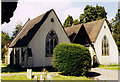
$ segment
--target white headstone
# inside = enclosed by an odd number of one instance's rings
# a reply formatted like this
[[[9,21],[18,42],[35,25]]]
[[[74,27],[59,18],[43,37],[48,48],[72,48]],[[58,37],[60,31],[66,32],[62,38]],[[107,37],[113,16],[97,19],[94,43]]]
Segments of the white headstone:
[[[27,69],[27,78],[31,79],[32,77],[32,69]]]
[[[40,75],[40,80],[44,80],[42,75]]]
[[[47,80],[50,80],[51,77],[49,73],[47,76]]]
[[[53,78],[49,73],[47,76],[47,80],[53,80]]]
[[[40,75],[40,82],[44,82],[44,80],[43,75]]]

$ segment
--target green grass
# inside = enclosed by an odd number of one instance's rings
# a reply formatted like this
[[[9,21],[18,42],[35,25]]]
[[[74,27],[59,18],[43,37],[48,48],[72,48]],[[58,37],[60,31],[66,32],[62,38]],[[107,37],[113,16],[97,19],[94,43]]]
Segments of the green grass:
[[[52,79],[55,80],[91,80],[87,78],[88,77],[82,76],[77,77],[75,76],[67,76],[59,75],[61,76],[57,76]]]
[[[29,80],[26,75],[14,75],[12,76],[1,76],[1,80]]]
[[[87,78],[88,77],[82,76],[77,77],[75,76],[68,76],[60,75],[60,72],[55,71],[55,69],[47,67],[46,70],[47,68],[49,72],[53,72],[48,74],[50,74],[54,76],[53,79],[54,80],[91,80]],[[3,62],[1,66],[2,68],[2,73],[0,74],[13,74],[26,73],[27,70],[25,69],[21,70],[21,69],[17,67],[17,68],[14,66],[8,66],[7,64],[3,64]],[[15,75],[11,76],[1,76],[1,79],[4,80],[31,80],[29,79],[28,79],[26,75]],[[37,73],[42,71],[42,68],[36,68],[38,69],[34,69],[32,73]],[[38,80],[40,80],[40,74],[35,74],[38,78],[39,76]],[[57,77],[56,74],[59,74]],[[34,80],[34,78],[30,79],[33,80]]]
[[[3,67],[7,67],[8,64],[2,63],[1,65],[1,69]]]
[[[9,65],[2,63],[1,66],[1,74],[7,74],[12,73],[10,74],[22,73],[26,73],[27,69],[28,68],[22,68],[18,66]],[[38,68],[32,68],[32,72],[35,73],[41,72],[43,68],[47,69],[49,72],[58,72],[52,67],[40,67]]]
[[[120,70],[120,65],[99,65],[98,69],[99,68],[107,69],[116,70]]]
[[[91,80],[87,78],[88,77],[82,76],[77,77],[75,76],[69,76],[60,75],[53,77],[53,80]],[[26,75],[15,75],[11,76],[1,76],[1,79],[4,80],[31,80],[29,79],[28,79]],[[39,81],[40,79],[40,74],[35,74],[38,78]],[[34,78],[30,79],[33,80],[34,80]],[[54,74],[53,73],[53,75],[54,75]]]

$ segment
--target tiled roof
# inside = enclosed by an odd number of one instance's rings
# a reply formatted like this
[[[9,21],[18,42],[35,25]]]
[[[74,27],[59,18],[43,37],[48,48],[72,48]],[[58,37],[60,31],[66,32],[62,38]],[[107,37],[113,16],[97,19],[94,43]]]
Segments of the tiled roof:
[[[70,40],[73,41],[72,39],[73,39],[75,38],[75,37],[78,33],[82,25],[83,25],[86,30],[89,37],[92,43],[93,42],[96,40],[96,39],[102,26],[105,19],[101,19],[96,21],[86,23],[84,24],[73,25],[73,26],[65,28],[65,30],[68,36],[71,36],[73,33],[74,35],[72,38],[71,40],[71,37]],[[83,38],[84,38],[84,37],[83,36]]]

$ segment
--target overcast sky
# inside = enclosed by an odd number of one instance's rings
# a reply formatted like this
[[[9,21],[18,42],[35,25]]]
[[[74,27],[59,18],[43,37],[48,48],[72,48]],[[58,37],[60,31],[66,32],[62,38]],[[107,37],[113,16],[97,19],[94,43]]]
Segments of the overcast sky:
[[[1,30],[5,32],[9,33],[10,36],[12,36],[12,31],[14,30],[15,26],[17,23],[18,22],[22,22],[24,24],[27,20],[28,18],[32,19],[51,9],[54,9],[58,17],[62,23],[63,23],[67,16],[70,15],[74,18],[73,19],[79,18],[77,19],[79,19],[80,14],[84,12],[83,11],[86,5],[91,5],[95,7],[97,3],[100,6],[104,6],[105,9],[107,13],[107,16],[108,20],[112,20],[110,19],[114,18],[118,8],[118,1],[116,0],[117,1],[110,0],[112,1],[105,0],[107,1],[105,2],[102,1],[106,1],[104,0],[101,1],[103,2],[98,1],[100,2],[96,2],[97,0],[93,2],[84,1],[83,3],[83,1],[71,0],[62,0],[58,1],[52,0],[53,1],[47,0],[41,1],[33,0],[29,1],[31,0],[19,0],[17,7],[14,13],[14,15],[11,19],[11,20],[7,25],[6,23],[2,24],[2,28]]]

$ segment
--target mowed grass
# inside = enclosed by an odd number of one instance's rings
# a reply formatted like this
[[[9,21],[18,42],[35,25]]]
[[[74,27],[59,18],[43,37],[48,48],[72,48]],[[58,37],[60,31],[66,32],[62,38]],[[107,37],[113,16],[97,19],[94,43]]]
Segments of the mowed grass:
[[[27,73],[27,68],[23,68],[16,66],[9,65],[2,63],[1,66],[1,74],[10,74],[8,73],[12,74],[25,73]],[[34,73],[38,73],[42,71],[43,68],[44,68],[51,72],[57,72],[53,67],[40,67],[38,68],[32,68],[32,72]]]
[[[2,63],[1,66],[1,68],[6,67],[7,67],[8,64]]]
[[[114,70],[120,70],[120,65],[99,65],[99,68],[107,69]]]
[[[59,76],[55,76],[54,75],[53,80],[91,80],[87,78],[88,77],[82,76],[77,77],[75,76],[70,76],[58,75]],[[11,76],[1,76],[1,79],[4,80],[35,80],[34,77],[32,79],[28,79],[27,76],[28,75],[15,75]],[[37,79],[40,80],[40,75],[42,74],[36,74],[32,76],[36,76],[35,75],[39,78]]]
[[[50,70],[47,71],[51,72],[47,74],[51,74],[53,77],[54,75],[53,80],[91,80],[89,79],[85,76],[78,76],[80,77],[74,76],[65,76],[60,74],[60,72],[55,71],[55,70],[48,67],[46,68]],[[26,69],[22,70],[19,70],[18,68],[10,66],[7,66],[7,64],[3,64],[3,62],[1,66],[2,70],[2,73],[0,74],[15,74],[24,73],[28,73],[26,72],[27,70]],[[35,80],[33,79],[35,78],[29,79],[27,77],[27,75],[13,75],[9,76],[1,76],[1,80],[31,80]],[[38,69],[40,70],[33,69],[35,70],[31,73],[38,73],[39,72],[40,73],[42,69],[42,68],[39,69],[40,68],[36,68]],[[35,75],[39,78],[37,79],[40,80],[40,75],[42,74],[33,74],[32,76],[34,77]],[[58,76],[55,75],[58,74]]]
[[[67,76],[59,75],[61,76],[57,76],[52,79],[55,80],[91,80],[87,78],[88,77],[82,76],[77,77],[75,76]]]
[[[31,80],[29,79],[28,79],[26,75],[14,75],[12,76],[1,76],[1,80]]]

